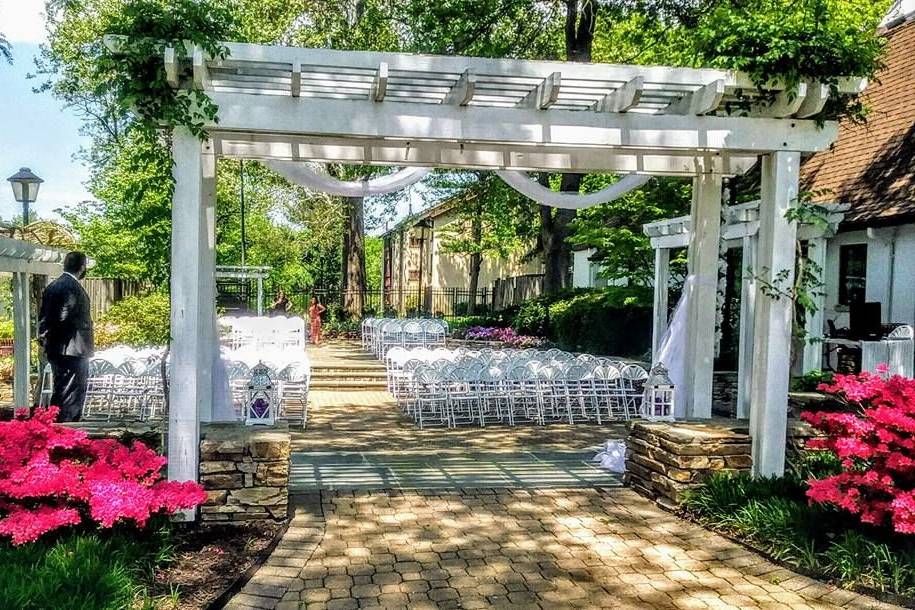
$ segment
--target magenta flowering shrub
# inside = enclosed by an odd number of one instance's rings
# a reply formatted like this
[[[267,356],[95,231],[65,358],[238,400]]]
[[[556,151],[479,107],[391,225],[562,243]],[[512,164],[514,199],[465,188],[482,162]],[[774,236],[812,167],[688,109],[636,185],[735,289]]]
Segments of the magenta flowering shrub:
[[[197,507],[207,498],[203,488],[195,482],[174,482],[162,480],[161,470],[167,460],[137,440],[129,448],[112,439],[89,440],[85,432],[55,423],[58,408],[36,409],[32,417],[20,413],[11,421],[0,423],[0,535],[10,537],[15,546],[36,540],[44,534],[63,527],[89,522],[108,528],[119,522],[132,522],[142,528],[152,515]]]
[[[519,335],[512,328],[486,327],[469,327],[465,333],[465,338],[469,340],[492,341],[497,341],[516,348],[529,348],[542,346],[544,342],[543,338],[527,335]]]
[[[807,447],[831,450],[841,461],[843,472],[820,480],[810,480],[807,495],[812,502],[831,504],[858,516],[863,523],[892,526],[897,533],[915,533],[915,380],[897,376],[887,377],[885,368],[877,374],[836,375],[833,384],[821,384],[818,389],[832,395],[854,408],[851,412],[803,412],[801,417],[826,435],[826,438],[810,440]]]

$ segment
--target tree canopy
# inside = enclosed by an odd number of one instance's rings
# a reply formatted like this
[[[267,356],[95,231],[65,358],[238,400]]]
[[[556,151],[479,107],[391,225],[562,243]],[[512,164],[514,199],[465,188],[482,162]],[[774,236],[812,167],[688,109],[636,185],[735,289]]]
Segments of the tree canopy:
[[[221,39],[347,49],[364,49],[548,59],[578,58],[601,62],[717,67],[744,70],[762,87],[777,79],[789,84],[811,78],[834,86],[841,75],[872,77],[880,66],[882,42],[874,31],[890,0],[407,0],[317,0],[303,4],[271,0],[49,0],[49,40],[38,63],[39,89],[49,90],[80,115],[93,144],[82,156],[93,172],[88,188],[98,203],[84,203],[63,213],[98,264],[96,272],[166,283],[169,273],[171,162],[167,127],[183,125],[202,136],[202,121],[216,112],[202,93],[168,86],[160,61],[162,45],[189,39],[219,57]],[[254,163],[246,163],[247,263],[276,266],[275,280],[284,286],[335,282],[340,279],[346,230],[354,228],[340,199],[303,191]],[[597,248],[607,278],[629,277],[642,284],[647,243],[640,230],[641,223],[687,211],[690,184],[676,179],[655,179],[644,188],[617,201],[580,212],[562,241]],[[536,251],[546,236],[537,224],[552,221],[491,175],[482,172],[463,182],[468,192],[457,216],[472,238],[454,232],[447,247],[460,252],[503,256],[512,251]],[[219,262],[238,264],[242,245],[238,204],[241,168],[237,162],[219,163]],[[834,97],[823,116],[863,117],[863,108],[857,99]],[[615,177],[594,175],[565,186],[590,192]],[[364,212],[370,223],[390,214],[392,198],[384,198]],[[122,34],[131,41],[114,52],[102,42],[105,34]],[[331,167],[341,177],[363,176],[375,168]],[[434,184],[423,191],[433,198]]]

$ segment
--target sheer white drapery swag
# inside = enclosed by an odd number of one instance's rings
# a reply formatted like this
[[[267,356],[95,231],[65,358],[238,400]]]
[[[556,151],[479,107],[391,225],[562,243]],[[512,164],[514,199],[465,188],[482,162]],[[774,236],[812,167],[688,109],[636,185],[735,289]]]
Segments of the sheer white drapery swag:
[[[526,172],[512,170],[499,170],[494,172],[505,182],[514,189],[538,203],[552,207],[571,209],[578,209],[590,207],[612,201],[645,184],[650,180],[650,176],[631,174],[624,176],[617,182],[593,193],[584,194],[567,192],[556,192],[532,180]]]
[[[421,167],[406,167],[391,174],[360,181],[343,181],[316,170],[306,162],[275,160],[264,160],[264,164],[295,184],[314,190],[334,195],[350,197],[363,197],[385,194],[401,190],[423,179],[432,170]],[[625,176],[615,183],[596,192],[587,194],[556,192],[532,180],[526,172],[512,170],[497,170],[496,174],[511,187],[539,204],[566,209],[581,209],[612,201],[645,184],[650,180],[650,176],[631,174]]]
[[[679,419],[686,416],[686,398],[681,390],[686,379],[686,371],[685,352],[687,337],[688,298],[697,283],[695,275],[690,275],[685,280],[680,298],[672,313],[668,327],[661,340],[654,364],[662,363],[668,369],[668,375],[676,390],[674,400],[674,416]]]
[[[401,190],[419,181],[432,170],[424,167],[407,167],[390,174],[359,181],[343,181],[314,169],[307,162],[275,160],[263,160],[264,164],[295,184],[317,191],[333,195],[348,197],[365,197],[385,194]]]

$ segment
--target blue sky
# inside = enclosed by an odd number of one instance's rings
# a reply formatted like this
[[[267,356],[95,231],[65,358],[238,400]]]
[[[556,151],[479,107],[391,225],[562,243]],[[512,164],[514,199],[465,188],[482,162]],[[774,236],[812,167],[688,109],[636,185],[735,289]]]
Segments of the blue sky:
[[[34,70],[34,58],[44,37],[43,3],[39,0],[0,0],[0,28],[11,42],[14,61],[12,66],[0,61],[0,218],[7,220],[20,213],[20,208],[13,198],[11,189],[5,179],[16,172],[22,166],[27,166],[45,181],[40,190],[36,208],[41,217],[54,217],[53,210],[91,198],[83,185],[88,177],[87,169],[72,157],[89,141],[78,133],[81,121],[47,93],[36,94],[31,91],[38,81],[26,79],[26,75]]]

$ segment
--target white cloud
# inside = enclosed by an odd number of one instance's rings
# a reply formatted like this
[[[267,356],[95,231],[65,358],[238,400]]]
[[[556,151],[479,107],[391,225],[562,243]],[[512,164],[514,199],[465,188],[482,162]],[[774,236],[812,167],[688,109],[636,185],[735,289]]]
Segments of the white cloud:
[[[44,0],[0,0],[0,30],[12,44],[18,43],[37,43],[46,41],[45,22],[46,24]]]

